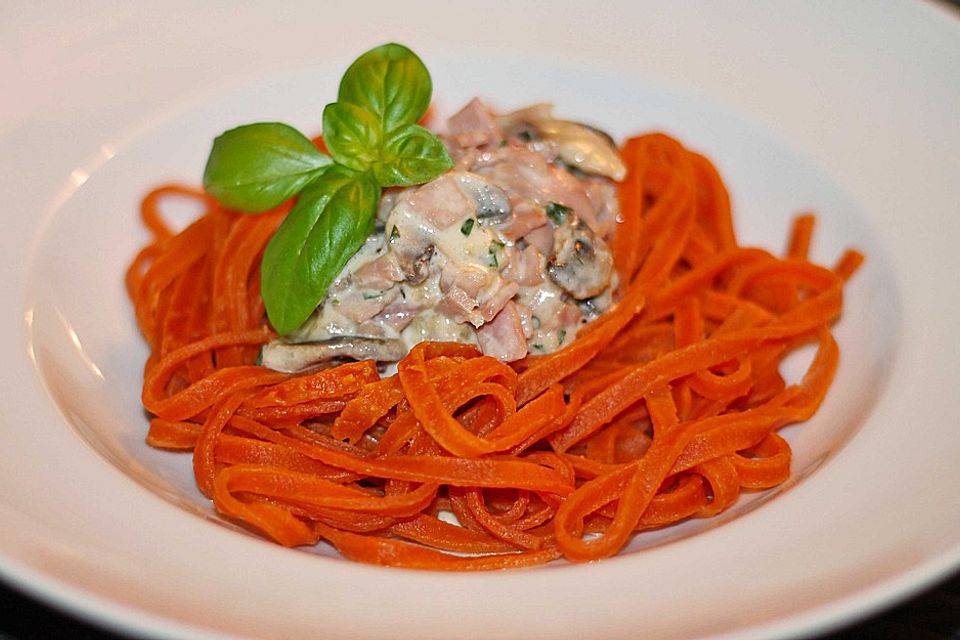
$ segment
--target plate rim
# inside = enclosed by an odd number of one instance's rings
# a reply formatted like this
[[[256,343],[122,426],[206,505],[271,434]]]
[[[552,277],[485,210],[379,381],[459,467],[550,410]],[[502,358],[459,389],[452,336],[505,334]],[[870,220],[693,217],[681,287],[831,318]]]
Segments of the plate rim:
[[[941,563],[936,560],[929,560],[926,569],[922,571],[916,568],[888,581],[886,586],[878,586],[864,597],[873,602],[874,610],[891,602],[897,598],[903,599],[960,567],[960,541],[951,551],[943,555],[947,556],[947,563]],[[0,575],[33,594],[33,589],[38,583],[34,576],[25,578],[32,570],[28,567],[21,567],[23,571],[16,571],[16,561],[12,561],[0,548]],[[70,608],[71,612],[84,616],[91,612],[82,604],[78,605],[74,596],[80,596],[80,600],[91,597],[93,601],[99,600],[82,590],[72,593],[76,587],[69,584],[53,584],[60,588],[53,597],[57,605]],[[132,608],[127,612],[133,615],[132,623],[136,625],[136,618],[143,616]],[[849,620],[839,609],[835,614],[834,622],[841,618]],[[123,605],[107,601],[108,608],[117,607],[123,608]],[[138,627],[133,627],[122,631],[136,631],[141,632],[145,630]],[[157,632],[169,633],[170,628],[157,628]],[[783,630],[783,633],[795,633],[796,629]],[[191,628],[187,630],[193,636],[197,630]],[[43,599],[45,592],[34,594]],[[109,625],[111,620],[99,620]],[[79,606],[77,611],[72,610],[74,605]],[[867,604],[864,600],[860,600],[861,604]],[[907,348],[903,343],[900,348]],[[0,140],[4,136],[0,132]],[[837,605],[841,610],[843,605]],[[45,578],[41,573],[40,578]],[[891,590],[896,593],[891,595]],[[856,605],[851,602],[850,606]]]

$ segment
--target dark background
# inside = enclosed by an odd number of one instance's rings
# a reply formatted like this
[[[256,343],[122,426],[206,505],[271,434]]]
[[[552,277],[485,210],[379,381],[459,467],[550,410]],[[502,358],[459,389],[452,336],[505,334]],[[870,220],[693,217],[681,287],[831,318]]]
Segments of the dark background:
[[[839,640],[869,639],[874,640],[960,640],[960,572],[945,582],[887,612],[850,627],[821,637]],[[0,587],[0,640],[24,640],[38,638],[89,640],[130,640],[126,637],[106,632],[77,619],[62,614],[38,602],[9,589]]]
[[[838,640],[870,639],[877,640],[960,640],[960,571],[940,584],[894,608],[854,625],[820,637]],[[122,636],[103,630],[77,618],[65,614],[0,583],[0,640],[25,640],[39,638],[89,640],[129,640],[129,636]],[[940,0],[943,4],[953,7],[960,15],[960,0]]]

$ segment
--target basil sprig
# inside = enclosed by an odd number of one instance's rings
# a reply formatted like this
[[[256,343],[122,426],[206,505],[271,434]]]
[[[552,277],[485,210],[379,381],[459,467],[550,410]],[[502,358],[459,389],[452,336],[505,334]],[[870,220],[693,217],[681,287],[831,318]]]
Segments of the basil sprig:
[[[428,182],[454,165],[440,138],[417,124],[428,108],[432,92],[432,80],[422,61],[406,47],[392,43],[368,51],[350,65],[340,83],[337,102],[327,105],[323,112],[323,137],[330,155],[322,154],[305,135],[282,123],[255,123],[230,130],[215,139],[204,173],[204,188],[226,207],[248,213],[264,212],[297,195],[297,201],[266,247],[261,267],[261,290],[269,321],[281,335],[297,329],[321,302],[329,286],[372,231],[382,187],[409,186]]]

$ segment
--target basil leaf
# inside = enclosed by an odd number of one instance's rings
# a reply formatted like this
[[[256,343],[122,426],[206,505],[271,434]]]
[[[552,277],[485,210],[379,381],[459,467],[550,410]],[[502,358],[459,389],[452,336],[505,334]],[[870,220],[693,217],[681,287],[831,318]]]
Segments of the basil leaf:
[[[389,133],[381,152],[381,159],[373,168],[377,180],[383,186],[409,186],[424,183],[436,177],[453,166],[453,162],[442,141],[430,131],[416,124],[410,124]]]
[[[282,123],[258,123],[238,127],[225,132],[215,139],[204,173],[203,183],[206,190],[226,207],[245,212],[262,212],[277,206],[293,196],[332,163],[329,157],[317,150],[311,141],[295,129]]]
[[[322,300],[328,288],[350,258],[356,253],[373,230],[380,189],[370,173],[359,173],[334,165],[303,191],[299,199],[266,247],[262,263],[262,295],[270,322],[280,334],[288,334],[303,324]]]
[[[382,127],[375,115],[358,106],[343,102],[326,105],[323,114],[323,124],[324,142],[336,162],[354,170],[363,171],[379,158],[379,150],[383,143]]]
[[[417,122],[425,113],[429,105],[432,92],[432,81],[424,64],[412,51],[400,44],[389,43],[368,51],[351,64],[341,80],[338,95],[338,102],[346,102],[361,107],[376,115],[383,131],[391,131],[401,126]]]

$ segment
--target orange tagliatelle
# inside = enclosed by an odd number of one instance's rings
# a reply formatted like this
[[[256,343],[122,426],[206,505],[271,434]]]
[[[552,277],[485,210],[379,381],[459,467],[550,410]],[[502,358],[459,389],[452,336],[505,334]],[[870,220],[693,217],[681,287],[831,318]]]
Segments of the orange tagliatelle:
[[[790,446],[776,431],[813,415],[831,384],[839,353],[829,328],[841,313],[842,287],[863,259],[848,251],[831,270],[808,260],[815,219],[810,213],[796,218],[784,258],[736,243],[727,192],[711,162],[661,133],[629,139],[621,151],[629,173],[620,187],[621,220],[613,243],[619,302],[561,351],[506,365],[461,344],[420,343],[398,365],[398,374],[384,378],[369,361],[294,376],[256,366],[260,346],[272,338],[259,293],[262,250],[290,207],[251,217],[227,211],[201,192],[173,185],[156,189],[143,201],[143,219],[153,238],[132,263],[125,282],[151,353],[145,368],[142,402],[152,416],[147,441],[157,448],[192,451],[197,484],[221,514],[287,546],[313,545],[324,539],[349,558],[370,563],[417,568],[463,570],[522,567],[562,558],[582,562],[615,554],[639,531],[718,514],[736,501],[742,489],[761,490],[782,483],[790,474]],[[184,196],[205,204],[206,214],[177,234],[162,220],[163,201]],[[779,362],[794,349],[813,343],[817,352],[801,380],[790,383],[781,376]]]

